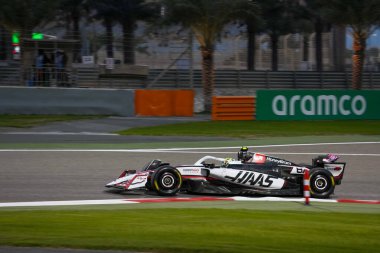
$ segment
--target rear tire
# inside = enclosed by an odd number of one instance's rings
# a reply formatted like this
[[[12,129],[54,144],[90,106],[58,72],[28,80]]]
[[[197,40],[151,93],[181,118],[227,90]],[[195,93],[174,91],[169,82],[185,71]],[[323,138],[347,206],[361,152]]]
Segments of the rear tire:
[[[159,195],[164,196],[173,196],[181,189],[182,185],[182,179],[181,175],[179,171],[173,167],[169,166],[162,166],[155,170],[155,171],[152,175],[150,185],[154,191],[156,191]]]
[[[324,169],[320,168],[315,168],[310,171],[310,189],[311,197],[317,198],[321,198],[325,199],[330,197],[330,195],[334,193],[335,186],[335,182],[332,174],[328,171]]]

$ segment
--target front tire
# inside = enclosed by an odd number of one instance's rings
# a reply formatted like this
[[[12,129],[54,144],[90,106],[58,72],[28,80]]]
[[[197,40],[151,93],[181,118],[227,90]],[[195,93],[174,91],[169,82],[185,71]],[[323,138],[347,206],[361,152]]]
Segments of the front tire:
[[[173,167],[169,166],[164,166],[154,170],[156,171],[152,174],[151,181],[151,185],[152,189],[162,196],[172,196],[176,194],[180,189],[182,185],[182,179],[181,175],[179,171]]]
[[[321,198],[325,199],[330,197],[330,195],[334,193],[335,186],[335,182],[332,174],[328,171],[324,169],[320,168],[316,168],[311,170],[310,175],[310,189],[311,197],[317,198]]]

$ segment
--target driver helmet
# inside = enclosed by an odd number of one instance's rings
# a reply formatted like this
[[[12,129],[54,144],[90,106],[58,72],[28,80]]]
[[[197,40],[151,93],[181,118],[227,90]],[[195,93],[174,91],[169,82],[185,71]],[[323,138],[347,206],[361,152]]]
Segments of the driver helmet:
[[[238,159],[239,161],[243,161],[244,162],[249,160],[252,156],[248,151],[248,147],[242,147],[238,153]]]

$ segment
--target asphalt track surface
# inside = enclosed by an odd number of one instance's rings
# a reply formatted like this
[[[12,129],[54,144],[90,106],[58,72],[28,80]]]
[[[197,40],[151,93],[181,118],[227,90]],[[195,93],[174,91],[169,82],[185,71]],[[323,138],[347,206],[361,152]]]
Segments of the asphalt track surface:
[[[104,185],[118,176],[123,169],[138,169],[152,159],[160,159],[173,165],[192,164],[201,157],[209,154],[221,157],[236,157],[237,148],[224,148],[222,149],[190,149],[162,151],[148,149],[140,152],[122,151],[52,151],[48,150],[34,151],[0,151],[0,202],[37,201],[72,200],[82,200],[147,197],[143,194],[116,194],[105,190]],[[337,186],[333,198],[347,198],[380,200],[380,187],[379,183],[380,173],[380,143],[371,143],[361,144],[353,143],[351,144],[335,144],[290,146],[279,146],[257,147],[250,150],[265,153],[299,163],[310,163],[312,158],[319,154],[332,153],[340,154],[340,160],[347,162],[347,166],[342,185]],[[76,142],[91,143],[97,141],[101,143],[118,143],[124,141],[125,136],[113,135],[114,131],[140,126],[148,126],[172,123],[209,120],[208,116],[201,115],[191,118],[160,118],[110,117],[102,119],[54,123],[28,129],[0,128],[0,143],[17,143],[21,142],[48,143]],[[202,137],[198,139],[191,137],[159,137],[155,139],[151,137],[131,136],[129,142],[144,142],[148,138],[150,142],[159,141],[169,142],[184,141],[200,141],[215,140],[215,138]]]
[[[191,164],[204,155],[212,155],[222,157],[235,157],[238,150],[234,148],[215,149],[151,150],[144,150],[140,152],[122,151],[58,151],[44,150],[36,151],[26,150],[0,151],[0,202],[43,201],[75,200],[119,199],[157,197],[140,193],[119,194],[105,189],[104,185],[118,176],[123,169],[139,169],[148,161],[157,158],[175,165],[186,164]],[[340,160],[347,162],[347,166],[342,184],[336,187],[334,199],[357,199],[380,200],[380,186],[379,182],[380,174],[380,143],[350,144],[327,144],[315,145],[254,147],[251,151],[266,153],[300,163],[310,163],[311,159],[319,154],[336,153],[340,155]],[[112,118],[104,121],[86,122],[80,125],[62,123],[28,129],[28,133],[19,129],[0,129],[0,143],[24,143],[27,137],[28,142],[35,142],[50,143],[66,141],[90,143],[96,142],[115,143],[126,141],[123,136],[107,135],[113,131],[124,129],[134,124],[138,125],[144,124],[150,125],[167,123],[168,121],[158,121],[154,119],[142,119],[138,124],[132,119],[124,119]],[[0,252],[15,253],[33,252],[48,253],[91,253],[100,251],[95,251],[60,249],[22,248],[0,247]],[[173,138],[159,137],[156,141],[185,141],[186,137]],[[127,141],[138,142],[145,142],[141,137],[132,138]],[[122,251],[101,251],[112,253]],[[110,120],[118,123],[109,124]],[[194,142],[194,137],[188,139]],[[153,138],[148,138],[151,143]]]
[[[106,153],[92,152],[33,152],[29,151],[21,152],[0,152],[0,202],[59,200],[72,200],[106,198],[120,198],[124,196],[104,192],[104,184],[118,175],[123,168],[140,168],[153,157],[147,154],[136,154],[132,153],[127,155],[117,152]],[[0,128],[0,144],[31,143],[40,143],[44,144],[57,143],[84,143],[88,144],[97,143],[127,143],[162,142],[224,140],[228,138],[186,137],[170,137],[120,136],[113,132],[134,127],[152,126],[175,123],[209,120],[209,116],[201,115],[194,117],[167,117],[109,117],[100,119],[60,122],[28,128]]]
[[[222,157],[236,157],[236,149],[225,148],[227,149],[209,150],[201,149],[161,151],[153,150],[144,150],[140,152],[118,151],[51,151],[47,150],[35,151],[0,151],[0,168],[1,172],[0,183],[1,188],[0,195],[0,202],[39,201],[115,199],[122,198],[153,197],[142,193],[134,193],[118,194],[105,190],[104,185],[118,176],[123,169],[140,169],[146,162],[157,158],[175,165],[186,164],[191,164],[201,157],[209,154]],[[301,163],[307,163],[318,154],[322,154],[328,152],[340,154],[341,160],[347,162],[347,166],[342,184],[336,187],[334,198],[365,199],[380,200],[380,187],[379,183],[380,171],[379,167],[380,161],[380,143],[373,144],[360,144],[300,146],[262,147],[255,148],[255,151],[271,154],[278,157]]]

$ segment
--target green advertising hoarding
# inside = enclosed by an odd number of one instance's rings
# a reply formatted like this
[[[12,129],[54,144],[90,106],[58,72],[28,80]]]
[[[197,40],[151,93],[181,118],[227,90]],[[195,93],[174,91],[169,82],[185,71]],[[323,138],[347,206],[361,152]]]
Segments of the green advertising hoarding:
[[[364,119],[380,119],[380,90],[365,90],[361,91],[347,90],[258,90],[256,100],[256,120],[309,120]]]

